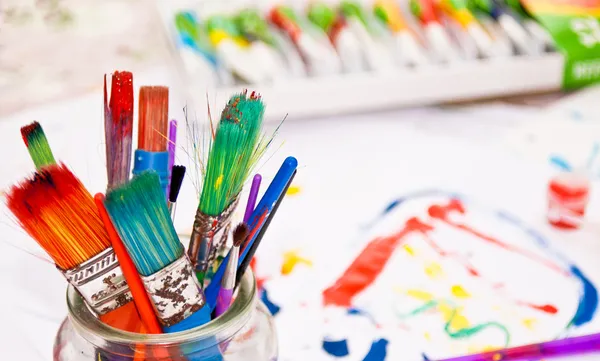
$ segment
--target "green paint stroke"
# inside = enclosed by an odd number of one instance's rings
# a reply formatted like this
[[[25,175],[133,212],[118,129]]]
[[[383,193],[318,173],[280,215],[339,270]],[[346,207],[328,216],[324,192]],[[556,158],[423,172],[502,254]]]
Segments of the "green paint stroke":
[[[479,324],[472,327],[463,328],[455,331],[451,330],[451,324],[457,314],[457,308],[451,301],[445,300],[432,300],[427,302],[423,305],[405,314],[398,315],[400,318],[405,319],[418,315],[436,307],[441,304],[447,304],[454,309],[450,319],[445,323],[444,330],[445,332],[450,338],[455,339],[469,338],[482,331],[488,328],[496,328],[502,331],[504,335],[504,347],[508,347],[510,340],[510,333],[505,326],[497,322],[488,322]]]

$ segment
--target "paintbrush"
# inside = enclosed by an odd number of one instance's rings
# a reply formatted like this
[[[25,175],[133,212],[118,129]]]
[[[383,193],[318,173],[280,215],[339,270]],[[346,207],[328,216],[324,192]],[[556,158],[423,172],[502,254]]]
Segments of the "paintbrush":
[[[172,173],[170,186],[168,200],[168,207],[172,220],[175,216],[175,208],[176,203],[182,184],[186,170],[186,166],[176,165],[172,169]]]
[[[240,247],[246,239],[249,233],[247,225],[241,222],[233,231],[233,246],[229,254],[229,259],[226,266],[226,270],[222,280],[215,307],[215,317],[218,317],[224,313],[229,307],[231,303],[234,287],[236,284],[236,273],[239,256],[239,251]]]
[[[139,99],[139,122],[137,151],[135,151],[134,160],[133,174],[137,175],[146,170],[151,169],[158,173],[161,186],[166,196],[169,179],[169,153],[167,149],[168,137],[167,139],[169,88],[162,86],[144,86],[140,88]]]
[[[96,209],[92,196],[84,187],[80,181],[64,164],[47,165],[32,177],[11,188],[7,195],[7,205],[22,227],[48,254],[54,261],[58,269],[79,292],[93,312],[97,314],[102,321],[114,327],[134,332],[138,332],[140,321],[129,288],[125,280],[106,231]]]
[[[296,170],[294,170],[278,199],[268,214],[255,239],[250,243],[244,246],[244,255],[240,264],[237,270],[235,288],[237,288],[241,279],[246,271],[252,260],[264,235],[284,198],[286,193],[296,174]]]
[[[21,132],[23,140],[33,161],[37,170],[49,165],[55,164],[56,162],[42,127],[37,121],[32,122],[32,123],[22,127]]]
[[[202,285],[209,267],[226,242],[231,217],[244,183],[249,173],[266,148],[259,140],[265,106],[259,96],[253,92],[248,96],[246,92],[232,96],[222,113],[208,157],[205,176],[199,202],[198,210],[196,214],[188,252],[189,257],[194,263],[199,279]]]
[[[293,157],[288,157],[283,163],[250,218],[249,223],[250,234],[247,238],[247,244],[245,245],[238,261],[238,269],[239,269],[260,230],[264,226],[269,213],[273,210],[279,199],[283,197],[285,190],[294,176],[297,168],[297,160]],[[212,308],[216,305],[216,300],[220,286],[225,270],[225,266],[228,262],[229,254],[221,264],[205,291],[207,301]]]
[[[256,174],[253,179],[250,190],[247,204],[244,215],[243,222],[247,223],[255,207],[262,178],[261,174]]]
[[[169,177],[169,190],[171,187],[171,180],[173,168],[175,160],[175,154],[177,142],[177,121],[174,119],[169,122],[168,145],[168,149],[169,157],[168,161]]]
[[[510,360],[514,361],[519,360],[536,360],[571,355],[580,355],[592,352],[596,352],[600,351],[600,333],[589,335],[556,340],[543,343],[521,346],[503,349],[477,354],[446,359],[443,361],[505,361]]]
[[[170,333],[187,330],[210,322],[210,310],[205,304],[205,298],[190,261],[185,253],[171,220],[157,174],[152,171],[147,171],[133,178],[128,184],[110,191],[106,196],[105,205],[110,217],[142,279],[145,288],[150,297],[164,333]],[[213,357],[221,359],[218,348]]]
[[[108,189],[121,185],[128,181],[130,173],[132,145],[133,121],[133,81],[131,72],[116,72],[112,74],[110,100],[107,99],[107,89],[106,74],[104,78],[104,113],[107,172],[108,184]]]

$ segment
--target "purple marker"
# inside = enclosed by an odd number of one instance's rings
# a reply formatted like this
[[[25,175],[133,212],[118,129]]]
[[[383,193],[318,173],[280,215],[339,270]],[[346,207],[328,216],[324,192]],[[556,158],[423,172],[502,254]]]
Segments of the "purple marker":
[[[248,199],[248,202],[245,211],[244,217],[243,219],[244,223],[247,223],[255,207],[258,194],[262,178],[260,174],[256,174],[253,178]]]
[[[168,145],[168,155],[169,153],[168,160],[169,182],[169,189],[170,187],[171,172],[174,164],[175,156],[176,142],[177,134],[177,121],[174,119],[169,122]]]

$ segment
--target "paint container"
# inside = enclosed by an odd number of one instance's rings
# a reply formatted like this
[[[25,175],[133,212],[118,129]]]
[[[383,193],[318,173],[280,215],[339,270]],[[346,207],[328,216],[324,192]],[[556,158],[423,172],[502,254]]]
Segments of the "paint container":
[[[157,358],[153,355],[170,354],[169,360],[204,359],[211,360],[215,359],[214,351],[220,352],[219,358],[227,360],[243,360],[270,361],[278,358],[278,344],[272,316],[259,298],[254,277],[252,272],[246,272],[229,309],[219,317],[204,325],[189,330],[167,334],[153,335],[136,334],[117,330],[99,321],[89,309],[78,292],[70,285],[67,291],[68,316],[63,322],[56,337],[53,355],[53,361],[124,361],[128,360],[165,361],[165,357]],[[185,356],[180,350],[186,350]]]
[[[571,172],[569,173],[562,173],[556,176],[551,179],[548,188],[548,210],[547,217],[550,224],[562,229],[577,229],[582,225],[584,218],[586,208],[589,201],[590,183],[588,176],[578,173]]]

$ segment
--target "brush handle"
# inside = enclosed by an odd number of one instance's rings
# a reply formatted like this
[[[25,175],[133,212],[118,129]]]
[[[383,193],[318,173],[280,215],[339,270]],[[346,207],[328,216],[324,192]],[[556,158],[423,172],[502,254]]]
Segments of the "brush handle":
[[[224,313],[229,307],[231,303],[233,293],[233,289],[230,289],[220,288],[216,303],[215,312],[215,317],[218,317]]]
[[[291,183],[290,180],[294,175],[297,167],[297,160],[293,157],[288,157],[283,163],[279,170],[255,209],[248,223],[251,230],[248,243],[239,258],[238,269],[245,257],[260,228],[264,225],[268,213],[273,207],[277,201],[283,194],[287,186]],[[231,253],[230,251],[225,260],[224,259],[205,291],[206,301],[211,307],[215,307],[218,293],[221,283]]]
[[[149,152],[139,149],[135,151],[134,160],[133,175],[138,175],[147,170],[154,170],[159,176],[160,184],[166,195],[169,182],[169,152]]]
[[[218,346],[218,340],[214,337],[210,337],[210,338],[199,341],[190,345],[182,346],[181,350],[188,361],[223,361],[223,357]],[[206,304],[205,306],[180,322],[170,327],[163,327],[163,331],[166,333],[178,332],[188,330],[205,324],[211,321],[211,312],[209,307]],[[206,347],[202,344],[207,343]]]

